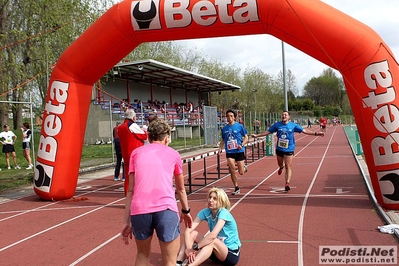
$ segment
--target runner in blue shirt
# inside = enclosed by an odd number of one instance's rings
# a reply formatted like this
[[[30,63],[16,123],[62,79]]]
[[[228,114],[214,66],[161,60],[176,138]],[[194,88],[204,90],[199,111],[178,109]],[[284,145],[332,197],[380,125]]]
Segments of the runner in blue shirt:
[[[244,162],[246,158],[245,155],[245,146],[248,142],[248,136],[246,128],[241,124],[235,121],[237,116],[235,111],[230,109],[226,111],[227,125],[224,126],[222,130],[222,138],[220,142],[218,153],[221,154],[224,147],[226,153],[226,157],[232,182],[235,187],[234,191],[231,195],[236,195],[240,193],[240,190],[238,185],[238,181],[235,168],[235,164],[237,163],[238,169],[239,174],[242,175],[248,170]]]
[[[239,260],[241,243],[239,237],[236,221],[230,212],[230,202],[227,195],[223,189],[213,187],[209,190],[207,196],[207,208],[203,209],[199,212],[194,220],[191,228],[186,228],[184,235],[184,242],[179,252],[176,265],[182,265],[184,259],[187,259],[190,266],[200,265],[208,258],[223,265],[236,265]],[[209,233],[204,235],[195,230],[202,221],[206,221],[209,229]]]
[[[290,116],[288,111],[283,111],[281,116],[282,120],[278,122],[269,127],[269,129],[259,134],[251,134],[252,137],[256,138],[266,136],[273,133],[277,134],[276,148],[277,162],[279,167],[278,174],[280,176],[284,168],[286,169],[285,176],[285,191],[290,191],[290,183],[292,175],[292,171],[291,167],[295,148],[295,141],[294,134],[295,132],[302,133],[309,135],[320,136],[324,136],[324,132],[314,132],[310,130],[302,128],[301,126],[289,120]]]

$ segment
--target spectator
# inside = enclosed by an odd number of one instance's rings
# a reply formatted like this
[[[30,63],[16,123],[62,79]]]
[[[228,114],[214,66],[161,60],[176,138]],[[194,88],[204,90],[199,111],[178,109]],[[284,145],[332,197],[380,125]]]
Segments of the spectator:
[[[308,118],[307,123],[307,128],[311,128],[312,126],[312,124],[310,118]]]
[[[127,109],[124,114],[125,119],[123,124],[118,127],[118,133],[121,147],[122,151],[122,156],[124,163],[124,173],[125,183],[124,185],[126,194],[128,186],[128,179],[125,177],[128,173],[129,167],[130,155],[134,149],[144,145],[144,142],[147,138],[147,132],[141,129],[136,122],[136,113],[131,109]]]
[[[4,126],[4,131],[0,133],[0,139],[2,140],[1,142],[3,145],[3,150],[2,150],[6,157],[7,169],[11,169],[9,157],[10,152],[11,153],[15,165],[15,169],[21,169],[18,165],[15,151],[14,146],[17,137],[13,132],[9,130],[9,125],[7,124],[5,125]]]
[[[113,134],[114,146],[116,157],[116,163],[114,173],[114,179],[115,181],[119,181],[120,179],[119,174],[120,176],[120,170],[122,163],[122,152],[119,138],[118,129],[119,125],[121,124],[120,122],[116,122],[116,126],[113,129]],[[124,173],[122,174],[122,178],[123,182],[125,180]]]
[[[25,122],[22,126],[21,129],[23,140],[22,144],[23,154],[28,163],[28,167],[25,169],[29,170],[33,168],[33,166],[30,154],[30,147],[31,147],[30,143],[32,132],[30,129],[30,127],[29,123]]]

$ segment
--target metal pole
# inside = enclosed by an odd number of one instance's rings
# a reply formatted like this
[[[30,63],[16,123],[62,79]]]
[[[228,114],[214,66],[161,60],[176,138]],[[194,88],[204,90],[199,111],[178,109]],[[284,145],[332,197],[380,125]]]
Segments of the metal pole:
[[[182,105],[183,124],[183,128],[184,134],[183,133],[184,137],[184,145],[185,149],[187,147],[186,144],[186,128],[185,124],[186,126],[185,119],[185,113],[184,109],[185,109]]]
[[[257,134],[256,130],[257,124],[256,118],[257,120],[256,111],[256,94],[257,90],[255,89],[252,90],[254,94],[254,121],[252,122],[253,124],[253,129],[255,132],[253,133]]]
[[[31,161],[32,159],[32,164],[35,165],[35,151],[34,133],[33,114],[33,110],[32,97],[30,93],[30,106],[31,122],[31,142],[32,156]]]
[[[284,95],[284,108],[287,112],[288,110],[288,103],[287,94],[286,81],[286,77],[285,60],[284,43],[282,40],[282,55],[283,73],[283,77]]]
[[[143,127],[145,116],[143,112],[143,106],[141,102],[140,106],[141,118],[141,124]]]
[[[199,138],[199,144],[201,147],[201,119],[200,112],[200,108],[198,108],[198,113],[197,117],[198,121],[197,119],[198,124]]]
[[[111,100],[109,100],[110,119],[110,128],[112,143],[111,142],[112,156],[112,161],[114,164],[115,160],[115,154],[113,134],[113,128],[112,111]]]

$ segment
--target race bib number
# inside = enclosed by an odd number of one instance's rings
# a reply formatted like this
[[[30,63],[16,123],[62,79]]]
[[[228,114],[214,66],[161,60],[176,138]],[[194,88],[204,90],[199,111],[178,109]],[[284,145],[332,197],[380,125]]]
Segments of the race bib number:
[[[285,149],[288,148],[289,142],[289,140],[287,139],[278,139],[277,146]]]
[[[12,139],[6,139],[6,143],[8,144],[12,144]]]
[[[237,140],[229,140],[227,143],[227,149],[229,150],[238,149],[238,145],[239,146],[237,142]]]

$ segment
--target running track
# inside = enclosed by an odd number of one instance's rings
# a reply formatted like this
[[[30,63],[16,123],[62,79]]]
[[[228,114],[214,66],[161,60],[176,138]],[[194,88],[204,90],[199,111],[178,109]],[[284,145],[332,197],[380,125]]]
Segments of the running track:
[[[395,236],[380,233],[376,227],[384,224],[370,199],[360,171],[347,141],[342,127],[333,127],[328,129],[325,138],[296,134],[297,149],[293,163],[293,175],[290,192],[284,193],[284,177],[277,175],[276,158],[266,157],[253,162],[249,160],[249,172],[239,178],[241,194],[230,197],[232,205],[232,212],[237,221],[242,244],[240,265],[285,265],[319,265],[319,246],[339,245],[346,246],[398,246]],[[79,184],[74,200],[54,202],[42,201],[30,190],[16,198],[4,194],[0,204],[0,265],[133,265],[135,254],[135,243],[125,246],[119,238],[124,202],[122,183],[112,181],[112,170],[96,172],[95,178]],[[197,191],[189,196],[190,205],[193,215],[204,207],[207,188],[196,187]],[[232,187],[229,175],[223,174],[221,179],[214,178],[212,183],[208,185],[222,187],[230,194]],[[162,265],[160,253],[157,242],[154,236],[150,265]],[[193,180],[201,180],[204,168],[202,160],[192,161]],[[216,156],[210,156],[207,165],[207,171],[212,172],[216,166]],[[224,153],[220,159],[225,164]],[[214,265],[209,261],[203,265]]]

